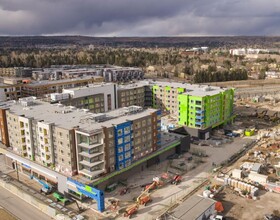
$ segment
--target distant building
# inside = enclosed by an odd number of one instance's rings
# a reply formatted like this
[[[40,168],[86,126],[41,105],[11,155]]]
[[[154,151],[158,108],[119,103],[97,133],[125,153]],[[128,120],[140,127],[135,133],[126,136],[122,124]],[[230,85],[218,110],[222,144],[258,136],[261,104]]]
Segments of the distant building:
[[[113,67],[109,68],[104,68],[102,74],[103,77],[105,82],[128,82],[134,80],[139,80],[144,79],[144,73],[140,68],[128,67]]]
[[[37,81],[31,81],[33,82],[27,84],[23,84],[21,89],[22,95],[22,97],[30,97],[28,96],[42,97],[47,94],[54,93],[60,93],[64,89],[77,87],[84,86],[98,82],[102,82],[103,78],[99,76],[89,76],[87,77],[81,77],[73,79],[53,80],[54,81],[49,80],[45,80],[36,82]]]
[[[272,71],[267,71],[265,72],[266,78],[267,79],[279,79],[280,77],[280,72]]]
[[[94,66],[82,67],[76,66],[54,66],[50,68],[43,69],[39,71],[33,71],[32,78],[36,80],[51,80],[70,79],[82,77],[96,76],[100,76],[104,77],[105,82],[128,82],[134,80],[140,80],[144,78],[144,72],[140,68],[130,67],[124,67],[109,65],[96,65]]]
[[[5,77],[31,77],[32,75],[32,68],[18,67],[11,67],[7,68],[0,68],[0,76]]]

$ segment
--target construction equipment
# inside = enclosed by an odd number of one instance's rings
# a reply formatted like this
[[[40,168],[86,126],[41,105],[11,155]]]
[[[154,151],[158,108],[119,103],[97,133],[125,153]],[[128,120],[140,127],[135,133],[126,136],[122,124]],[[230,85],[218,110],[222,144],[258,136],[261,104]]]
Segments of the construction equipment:
[[[163,173],[161,177],[161,180],[162,178],[163,182],[166,182],[177,185],[178,184],[182,181],[182,177],[181,175],[177,175],[177,174],[173,176],[167,173]]]
[[[124,217],[129,217],[130,219],[132,215],[136,213],[139,207],[139,205],[143,205],[146,206],[147,204],[148,203],[152,201],[152,200],[149,193],[150,190],[155,188],[159,183],[159,178],[154,178],[152,184],[146,186],[145,190],[138,196],[136,200],[136,204],[133,205],[127,208],[124,213]]]
[[[182,180],[182,176],[180,175],[175,175],[172,180],[171,183],[172,184],[176,185],[180,183]]]
[[[124,213],[124,217],[132,218],[131,217],[132,215],[137,213],[137,211],[139,207],[139,205],[137,204],[135,204],[131,206],[126,209]]]
[[[63,205],[65,205],[70,202],[70,200],[64,197],[61,193],[55,192],[52,194],[54,198],[55,198],[57,202],[59,201],[63,203]]]
[[[48,184],[42,180],[41,180],[36,177],[32,175],[31,174],[30,179],[32,179],[36,181],[43,186],[42,187],[40,190],[40,192],[46,195],[50,194],[52,192],[53,188],[50,184]]]

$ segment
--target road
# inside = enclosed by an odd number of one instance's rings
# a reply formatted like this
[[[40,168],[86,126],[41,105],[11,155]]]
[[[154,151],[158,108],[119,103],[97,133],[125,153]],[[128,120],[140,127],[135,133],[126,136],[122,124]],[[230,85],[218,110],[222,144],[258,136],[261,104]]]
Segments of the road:
[[[15,195],[11,193],[2,187],[0,187],[0,206],[4,208],[14,215],[15,216],[22,220],[39,220],[37,219],[44,220],[50,220],[51,218],[45,214],[41,212],[31,205],[30,205]],[[0,218],[1,220],[1,215]]]

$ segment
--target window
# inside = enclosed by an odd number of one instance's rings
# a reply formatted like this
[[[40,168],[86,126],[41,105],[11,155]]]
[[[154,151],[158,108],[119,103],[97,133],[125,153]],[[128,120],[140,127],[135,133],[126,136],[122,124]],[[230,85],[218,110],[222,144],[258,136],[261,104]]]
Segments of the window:
[[[118,138],[118,145],[122,144],[123,142],[123,138]]]
[[[125,136],[124,141],[126,143],[130,141],[130,136]]]
[[[128,144],[125,144],[125,151],[126,151],[130,150],[131,146],[130,147],[130,143],[126,143]]]
[[[119,155],[118,158],[119,161],[122,161],[124,159],[123,156],[124,155]]]
[[[117,134],[118,132],[118,136],[121,136],[123,133],[122,129],[118,129]]]
[[[118,153],[122,153],[123,151],[123,147],[118,147]]]
[[[124,128],[124,133],[125,135],[130,133],[130,126],[128,126]]]
[[[119,169],[123,169],[124,166],[123,163],[120,163],[119,165]]]
[[[131,157],[131,153],[130,152],[126,152],[125,155],[125,159],[127,159]]]

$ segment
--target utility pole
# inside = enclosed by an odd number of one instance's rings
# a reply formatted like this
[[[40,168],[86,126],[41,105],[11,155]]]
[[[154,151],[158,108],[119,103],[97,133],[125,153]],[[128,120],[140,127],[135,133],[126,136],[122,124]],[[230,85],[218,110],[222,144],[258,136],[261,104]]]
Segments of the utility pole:
[[[16,165],[16,169],[17,179],[19,182],[19,177],[18,168],[17,159],[15,163]]]

